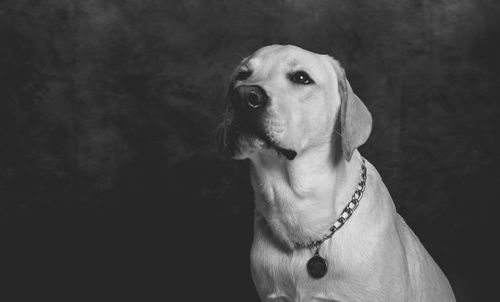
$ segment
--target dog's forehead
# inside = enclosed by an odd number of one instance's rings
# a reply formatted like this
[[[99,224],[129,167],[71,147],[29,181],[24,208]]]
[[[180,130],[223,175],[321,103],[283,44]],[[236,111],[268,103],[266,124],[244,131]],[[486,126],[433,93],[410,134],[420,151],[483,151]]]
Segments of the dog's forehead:
[[[244,65],[251,69],[257,70],[267,68],[273,69],[279,66],[288,70],[299,69],[312,69],[311,71],[319,72],[329,70],[326,65],[328,59],[327,55],[318,54],[292,45],[269,45],[258,50],[250,56],[244,61]]]

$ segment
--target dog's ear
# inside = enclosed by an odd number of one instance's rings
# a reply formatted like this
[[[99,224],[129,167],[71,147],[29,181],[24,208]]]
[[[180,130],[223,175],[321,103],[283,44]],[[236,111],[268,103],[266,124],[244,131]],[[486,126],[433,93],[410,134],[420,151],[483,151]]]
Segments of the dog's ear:
[[[232,95],[234,89],[235,81],[236,76],[242,64],[246,62],[247,58],[244,58],[238,65],[231,73],[229,79],[229,84],[226,93],[225,103],[225,107],[221,123],[216,130],[217,135],[218,149],[221,152],[230,151],[235,146],[228,146],[232,141],[229,137],[231,134],[228,128],[232,121],[232,115],[230,112],[230,99]]]
[[[367,108],[357,95],[353,91],[348,81],[344,70],[337,61],[333,60],[334,64],[333,65],[337,75],[338,81],[338,88],[341,100],[340,115],[340,129],[342,140],[342,148],[345,159],[350,160],[355,149],[364,144],[370,135],[372,127],[372,118],[370,113]]]
[[[232,116],[229,109],[230,105],[230,100],[231,94],[234,89],[234,71],[230,78],[230,81],[226,92],[224,114],[223,112],[221,124],[217,127],[216,131],[217,135],[218,148],[219,152],[223,152],[227,151],[228,147],[228,127],[231,122]]]

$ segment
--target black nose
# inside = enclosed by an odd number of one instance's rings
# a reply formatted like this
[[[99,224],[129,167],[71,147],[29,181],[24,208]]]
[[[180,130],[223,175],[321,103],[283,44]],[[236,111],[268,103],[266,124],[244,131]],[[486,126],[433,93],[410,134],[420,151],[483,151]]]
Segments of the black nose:
[[[234,107],[238,109],[247,110],[254,110],[265,107],[268,102],[268,97],[264,89],[259,86],[253,85],[242,85],[235,88],[231,98],[231,102]]]

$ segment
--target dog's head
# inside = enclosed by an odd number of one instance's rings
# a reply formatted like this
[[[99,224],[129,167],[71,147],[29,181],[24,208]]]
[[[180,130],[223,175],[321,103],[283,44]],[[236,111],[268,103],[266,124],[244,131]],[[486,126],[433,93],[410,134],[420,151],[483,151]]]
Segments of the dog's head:
[[[236,69],[231,80],[227,98],[226,112],[223,124],[222,146],[230,152],[233,157],[239,159],[248,158],[269,152],[282,155],[291,161],[307,149],[330,147],[332,143],[332,138],[337,134],[341,136],[343,156],[349,161],[354,150],[366,141],[371,131],[372,121],[371,116],[364,104],[353,92],[339,63],[330,56],[313,53],[295,46],[272,45],[260,49],[250,56],[244,59]]]

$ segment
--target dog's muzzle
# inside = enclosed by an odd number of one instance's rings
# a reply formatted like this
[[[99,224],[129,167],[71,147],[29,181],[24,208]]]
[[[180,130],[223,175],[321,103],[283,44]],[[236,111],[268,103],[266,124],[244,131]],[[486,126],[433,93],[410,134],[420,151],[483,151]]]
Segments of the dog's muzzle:
[[[238,139],[240,135],[257,138],[264,142],[269,147],[273,148],[288,159],[293,160],[297,154],[295,151],[280,147],[270,139],[264,125],[264,117],[270,101],[266,91],[261,87],[257,85],[240,85],[232,91],[229,98],[229,102],[234,114],[233,121],[229,131],[229,144],[231,150],[239,149],[238,143]]]
[[[239,131],[243,134],[258,136],[264,133],[263,119],[267,106],[269,103],[269,97],[262,87],[255,85],[240,85],[233,90],[230,96],[229,102],[234,114],[234,118],[237,122]]]

